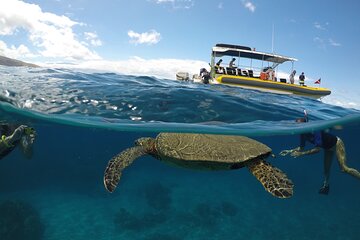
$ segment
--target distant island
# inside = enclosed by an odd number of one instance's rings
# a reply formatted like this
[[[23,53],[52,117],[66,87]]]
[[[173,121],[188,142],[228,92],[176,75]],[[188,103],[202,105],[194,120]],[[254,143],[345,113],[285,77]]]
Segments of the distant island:
[[[39,67],[39,66],[34,64],[28,63],[14,59],[2,56],[0,56],[0,65],[6,66],[17,67],[24,67],[22,66],[31,67]]]

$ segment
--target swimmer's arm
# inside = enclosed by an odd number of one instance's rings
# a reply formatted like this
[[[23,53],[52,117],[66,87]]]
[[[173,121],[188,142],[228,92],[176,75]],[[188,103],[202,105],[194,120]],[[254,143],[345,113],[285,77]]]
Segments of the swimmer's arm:
[[[6,137],[5,135],[2,135],[0,139],[0,153],[1,153],[5,150],[12,147],[13,146],[13,142],[11,137],[10,136]]]
[[[302,152],[304,149],[304,147],[300,146],[298,147],[297,147],[288,151],[290,151],[290,153],[297,152]]]
[[[299,149],[298,151],[295,151],[290,154],[292,155],[290,156],[297,157],[305,155],[309,155],[318,153],[321,149],[320,147],[316,147],[311,149],[310,149],[306,151],[303,151],[303,149]]]
[[[6,136],[2,136],[2,143],[9,146],[12,146],[14,142],[18,141],[23,135],[26,128],[26,126],[25,125],[21,125],[16,129],[15,130],[12,135],[5,137]]]
[[[303,149],[304,148],[300,146],[298,147],[297,147],[293,149],[286,150],[282,150],[279,154],[282,156],[286,156],[286,155],[290,154],[290,155],[295,152],[302,151]]]
[[[5,136],[3,136],[5,135],[1,136],[0,143],[0,152],[1,152],[8,148],[9,146],[9,144]]]
[[[293,152],[303,151],[304,147],[299,146],[299,147],[292,149],[292,153]]]

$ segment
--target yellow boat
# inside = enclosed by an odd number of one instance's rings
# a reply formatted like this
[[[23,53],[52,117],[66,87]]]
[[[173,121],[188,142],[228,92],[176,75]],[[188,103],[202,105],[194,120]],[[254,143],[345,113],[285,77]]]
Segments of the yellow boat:
[[[261,52],[255,50],[248,47],[226,44],[216,44],[212,49],[211,62],[210,64],[211,70],[209,74],[210,79],[209,83],[216,83],[260,90],[285,94],[293,94],[306,96],[315,98],[319,98],[331,94],[330,90],[326,88],[309,86],[292,83],[286,78],[279,78],[276,76],[277,68],[280,64],[287,62],[291,62],[292,66],[297,59],[276,54]],[[233,62],[237,60],[238,65],[242,59],[247,59],[250,61],[250,65],[240,65],[229,67],[222,66],[217,60],[224,57],[232,57]],[[260,63],[261,67],[255,66],[256,61]]]

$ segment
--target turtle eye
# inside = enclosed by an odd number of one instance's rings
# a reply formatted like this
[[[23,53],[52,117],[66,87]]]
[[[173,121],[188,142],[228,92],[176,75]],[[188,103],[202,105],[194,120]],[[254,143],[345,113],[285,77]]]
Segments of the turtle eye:
[[[135,145],[138,146],[143,146],[143,141],[144,143],[143,139],[140,138],[140,139],[135,140]]]

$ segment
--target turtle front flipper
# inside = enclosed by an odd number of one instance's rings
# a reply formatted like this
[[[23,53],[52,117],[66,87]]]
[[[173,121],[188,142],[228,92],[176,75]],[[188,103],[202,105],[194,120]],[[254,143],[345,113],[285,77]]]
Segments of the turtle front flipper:
[[[290,179],[288,179],[287,175],[279,169],[273,166],[269,163],[262,160],[256,161],[251,161],[246,165],[252,174],[259,180],[266,190],[274,196],[280,198],[290,198],[293,194],[293,189],[294,185]]]
[[[105,187],[109,192],[113,192],[118,184],[119,183],[122,172],[122,170],[129,166],[135,159],[145,154],[144,148],[140,146],[136,146],[136,147],[129,148],[123,151],[112,158],[109,162],[105,170],[104,177],[104,183]]]

